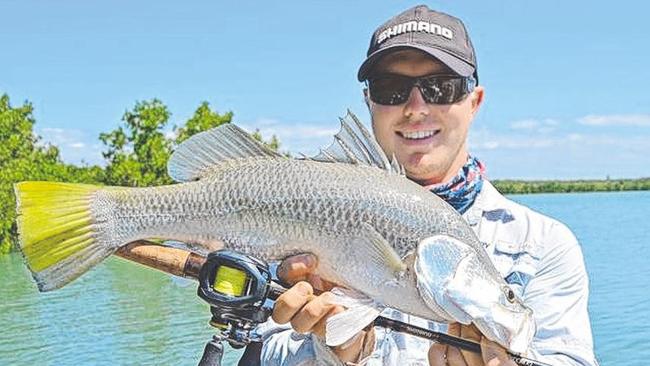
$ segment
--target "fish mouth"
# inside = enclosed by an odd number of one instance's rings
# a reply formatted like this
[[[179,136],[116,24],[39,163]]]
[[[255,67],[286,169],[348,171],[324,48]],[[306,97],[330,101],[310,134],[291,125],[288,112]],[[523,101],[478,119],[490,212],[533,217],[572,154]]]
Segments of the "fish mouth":
[[[520,303],[512,304],[505,304],[501,299],[502,295],[501,286],[489,279],[468,277],[463,274],[468,273],[461,268],[476,268],[477,264],[471,255],[462,260],[459,264],[457,271],[448,283],[445,295],[446,304],[443,308],[458,309],[460,314],[467,316],[466,320],[471,320],[484,335],[491,340],[496,342],[516,353],[522,353],[526,351],[536,331],[536,326],[531,309]]]
[[[522,352],[526,350],[535,332],[535,326],[531,310],[520,302],[511,303],[506,300],[503,288],[506,284],[497,274],[481,275],[489,273],[489,263],[483,262],[476,252],[455,238],[439,235],[422,240],[418,245],[415,267],[417,278],[417,287],[423,299],[432,311],[450,322],[459,322],[465,324],[474,323],[486,337],[515,352]],[[446,258],[446,260],[432,261],[431,258]]]
[[[527,350],[536,332],[536,324],[533,317],[532,310],[526,308],[521,312],[513,314],[512,312],[503,310],[498,310],[493,307],[491,312],[485,316],[474,320],[473,322],[477,327],[487,338],[500,344],[516,354],[522,354]]]

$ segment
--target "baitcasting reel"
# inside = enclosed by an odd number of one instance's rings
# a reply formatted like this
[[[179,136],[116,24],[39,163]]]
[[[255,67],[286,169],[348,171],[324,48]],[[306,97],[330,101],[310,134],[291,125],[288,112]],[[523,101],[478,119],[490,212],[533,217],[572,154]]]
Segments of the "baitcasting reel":
[[[279,296],[271,285],[272,277],[267,263],[261,260],[232,251],[222,250],[210,254],[201,269],[199,276],[198,296],[210,304],[212,316],[210,324],[221,330],[222,334],[232,347],[240,348],[252,342],[261,341],[250,333],[255,326],[266,321],[272,312],[272,308],[264,306],[266,299]]]
[[[220,330],[220,334],[216,335],[207,343],[199,366],[220,366],[223,353],[223,341],[228,342],[234,349],[249,346],[244,355],[252,348],[258,363],[262,339],[254,331],[256,326],[267,321],[272,312],[272,307],[266,304],[266,300],[275,300],[287,290],[274,283],[267,262],[233,251],[221,250],[209,254],[199,273],[198,295],[210,305],[212,317],[209,323]],[[468,351],[480,353],[481,349],[478,343],[380,316],[375,320],[374,325],[413,335],[436,342],[450,345]],[[550,366],[548,365],[516,354],[508,353],[517,364],[525,366]]]
[[[273,309],[265,304],[267,299],[274,300],[286,290],[273,284],[268,264],[262,260],[229,250],[221,250],[209,254],[199,273],[199,285],[197,295],[209,304],[212,316],[209,324],[221,331],[207,343],[199,366],[220,366],[224,350],[222,342],[226,341],[232,348],[240,348],[253,344],[257,349],[261,349],[261,337],[253,331],[256,326],[267,321]]]

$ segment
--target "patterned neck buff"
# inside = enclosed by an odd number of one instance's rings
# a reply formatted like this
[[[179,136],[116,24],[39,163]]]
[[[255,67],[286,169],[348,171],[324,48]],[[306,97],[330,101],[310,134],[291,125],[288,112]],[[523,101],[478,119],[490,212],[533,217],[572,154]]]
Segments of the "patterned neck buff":
[[[471,206],[482,189],[483,181],[485,177],[485,166],[475,157],[469,156],[468,160],[455,177],[450,182],[423,186],[440,197],[462,214]]]

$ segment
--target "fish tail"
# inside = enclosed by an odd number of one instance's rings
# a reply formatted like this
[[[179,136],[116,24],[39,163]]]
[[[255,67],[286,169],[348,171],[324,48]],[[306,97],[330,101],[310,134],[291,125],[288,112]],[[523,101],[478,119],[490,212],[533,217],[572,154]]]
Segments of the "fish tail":
[[[19,247],[36,282],[40,291],[47,291],[60,288],[86,272],[115,251],[116,246],[106,240],[107,235],[100,235],[100,225],[96,224],[91,211],[91,206],[96,192],[103,187],[93,185],[49,182],[21,182],[14,186],[17,204],[17,223],[19,238]]]

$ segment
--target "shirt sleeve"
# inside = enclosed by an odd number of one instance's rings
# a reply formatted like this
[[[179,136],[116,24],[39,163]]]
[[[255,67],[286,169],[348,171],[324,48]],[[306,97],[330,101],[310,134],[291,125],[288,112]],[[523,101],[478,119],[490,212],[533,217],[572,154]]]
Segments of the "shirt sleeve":
[[[589,283],[581,249],[576,238],[567,227],[555,221],[544,238],[547,245],[536,274],[526,287],[523,294],[524,302],[534,310],[537,328],[529,353],[530,357],[556,366],[569,365],[594,366],[598,365],[593,352],[593,345],[588,308]]]
[[[342,366],[343,364],[323,341],[311,334],[300,334],[287,327],[278,326],[270,320],[258,328],[257,332],[262,336],[263,341],[263,345],[260,357],[261,365],[266,366],[304,366],[316,364],[326,366]]]

